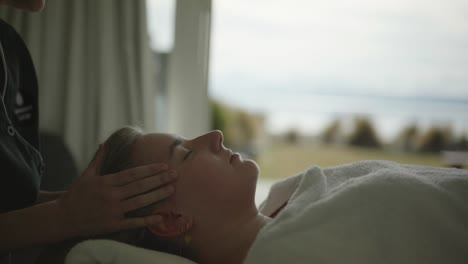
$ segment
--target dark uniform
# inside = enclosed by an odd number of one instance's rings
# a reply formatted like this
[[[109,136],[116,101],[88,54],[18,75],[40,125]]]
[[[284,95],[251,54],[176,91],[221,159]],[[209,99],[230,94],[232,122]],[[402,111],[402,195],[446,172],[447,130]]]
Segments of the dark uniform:
[[[0,108],[0,213],[6,212],[31,206],[35,203],[39,189],[41,178],[44,166],[39,150],[38,119],[38,88],[36,75],[30,55],[22,39],[10,25],[0,19],[0,93],[1,97]],[[0,263],[8,263],[8,256],[0,257]]]

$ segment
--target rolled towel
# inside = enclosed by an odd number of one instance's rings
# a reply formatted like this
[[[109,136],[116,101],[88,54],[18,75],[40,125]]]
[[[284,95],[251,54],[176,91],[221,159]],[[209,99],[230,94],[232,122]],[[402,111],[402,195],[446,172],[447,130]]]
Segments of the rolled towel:
[[[187,259],[174,255],[153,250],[150,250],[111,240],[98,239],[96,240],[88,240],[80,243],[73,247],[67,255],[65,262],[65,264],[127,264],[131,263],[148,264],[196,264],[196,263]]]

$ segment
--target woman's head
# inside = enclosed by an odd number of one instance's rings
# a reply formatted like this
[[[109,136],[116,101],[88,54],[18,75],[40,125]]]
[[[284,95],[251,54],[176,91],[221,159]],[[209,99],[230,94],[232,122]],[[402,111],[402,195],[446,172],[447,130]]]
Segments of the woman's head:
[[[143,165],[158,162],[166,162],[170,168],[177,171],[178,177],[176,184],[176,193],[170,200],[175,209],[204,221],[203,217],[212,217],[215,212],[226,216],[233,214],[239,214],[247,206],[254,206],[255,189],[258,173],[258,166],[252,160],[243,160],[238,154],[234,154],[223,145],[223,134],[219,131],[214,131],[192,139],[186,139],[177,135],[154,133],[144,135],[134,142],[132,160],[136,165]]]
[[[167,163],[170,169],[177,171],[178,179],[175,184],[176,192],[164,202],[133,211],[128,216],[159,214],[164,218],[162,225],[157,225],[142,229],[125,232],[120,232],[118,240],[136,245],[177,254],[177,240],[188,230],[193,231],[198,225],[206,223],[218,224],[240,216],[246,211],[255,207],[254,199],[258,168],[255,162],[248,160],[244,160],[239,156],[223,146],[223,134],[219,131],[214,131],[190,140],[175,135],[158,133],[144,134],[139,129],[129,128],[122,128],[111,135],[105,143],[106,149],[106,156],[101,167],[101,174],[107,174],[138,166],[154,163]],[[169,249],[160,247],[169,245]]]

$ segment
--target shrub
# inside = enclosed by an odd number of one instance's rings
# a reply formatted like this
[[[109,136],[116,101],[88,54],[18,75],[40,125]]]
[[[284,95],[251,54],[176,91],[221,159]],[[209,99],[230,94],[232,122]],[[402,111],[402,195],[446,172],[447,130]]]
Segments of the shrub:
[[[221,130],[224,134],[224,141],[226,146],[235,147],[244,147],[250,144],[263,133],[264,125],[264,119],[262,115],[258,114],[253,114],[243,110],[237,109],[216,101],[212,101],[211,106],[212,104],[211,128]]]
[[[465,135],[462,135],[459,139],[455,144],[455,145],[454,149],[457,150],[464,151],[468,151],[468,141]]]
[[[295,144],[299,143],[300,135],[299,131],[295,129],[291,129],[284,134],[284,139],[286,143],[291,144]]]
[[[321,138],[322,143],[329,144],[335,143],[337,142],[341,132],[341,124],[339,119],[336,119],[329,124],[322,133]]]
[[[438,127],[432,127],[432,128],[428,130],[424,136],[422,137],[419,149],[422,152],[433,152],[431,153],[439,152],[449,147],[451,135],[450,134],[450,130],[446,128],[447,129],[445,129]]]

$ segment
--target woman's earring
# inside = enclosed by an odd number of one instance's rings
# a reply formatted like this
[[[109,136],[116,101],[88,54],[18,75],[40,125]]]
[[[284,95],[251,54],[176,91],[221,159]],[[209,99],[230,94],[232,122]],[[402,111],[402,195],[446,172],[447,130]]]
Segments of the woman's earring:
[[[190,227],[188,221],[185,225],[184,240],[186,246],[188,246],[192,240],[192,237],[189,235],[187,233]]]
[[[191,241],[192,241],[192,237],[189,235],[187,233],[190,227],[189,223],[184,223],[186,224],[182,227],[181,234],[184,237],[179,237],[179,242],[178,240],[179,248],[179,255],[183,256],[183,250],[187,250],[188,246],[189,246]],[[184,241],[181,241],[182,240]]]
[[[184,241],[187,247],[189,245],[192,240],[192,237],[189,235],[185,235],[184,237]]]

